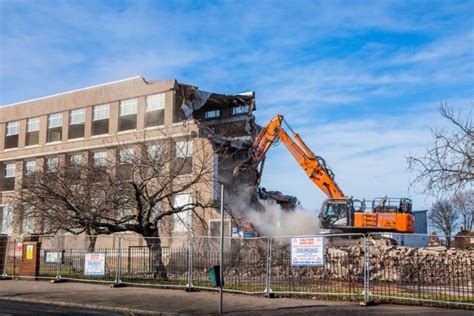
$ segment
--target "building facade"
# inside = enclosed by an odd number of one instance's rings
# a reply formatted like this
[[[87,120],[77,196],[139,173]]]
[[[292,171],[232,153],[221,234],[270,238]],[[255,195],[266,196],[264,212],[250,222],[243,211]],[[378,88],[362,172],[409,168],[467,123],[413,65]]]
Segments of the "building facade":
[[[193,86],[180,84],[176,80],[158,81],[148,81],[141,77],[127,79],[0,107],[0,215],[1,221],[0,232],[11,235],[42,233],[42,228],[38,220],[23,216],[21,211],[13,207],[15,196],[22,194],[22,184],[28,174],[40,168],[58,168],[66,162],[101,164],[105,160],[120,159],[122,153],[113,146],[119,144],[133,144],[138,138],[150,140],[158,139],[165,134],[173,138],[179,148],[187,148],[186,155],[192,155],[192,149],[199,142],[213,152],[217,143],[230,147],[234,146],[232,157],[220,165],[215,162],[213,178],[216,185],[226,177],[231,176],[231,169],[245,158],[247,145],[253,141],[255,132],[248,129],[249,122],[254,122],[252,112],[255,107],[253,93],[238,95],[223,95],[204,92]],[[175,221],[172,230],[180,232],[190,229],[193,225],[191,215],[181,215],[185,220]],[[212,199],[213,196],[197,196],[194,189],[176,198],[177,203],[185,203],[191,199],[200,198]],[[210,227],[214,216],[211,212],[207,217]]]

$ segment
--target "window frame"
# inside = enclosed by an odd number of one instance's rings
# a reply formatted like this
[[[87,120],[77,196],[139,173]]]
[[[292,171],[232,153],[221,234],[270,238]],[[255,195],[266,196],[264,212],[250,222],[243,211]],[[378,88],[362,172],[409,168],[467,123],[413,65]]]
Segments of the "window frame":
[[[92,162],[93,166],[98,167],[103,167],[107,166],[108,160],[108,152],[106,151],[96,151],[92,152]],[[97,154],[105,154],[104,157],[96,157]],[[105,163],[96,163],[99,161],[103,161]]]
[[[209,120],[217,119],[220,118],[221,114],[221,113],[220,109],[213,109],[215,110],[210,110],[205,112],[204,115],[204,119]]]
[[[6,137],[19,135],[20,129],[20,121],[15,121],[11,122],[7,122],[6,125],[5,135]],[[14,125],[16,130],[16,132],[12,133],[9,132],[9,129],[12,127],[9,125]]]
[[[26,160],[25,163],[24,167],[25,169],[24,171],[25,175],[30,175],[35,172],[36,172],[37,168],[37,161],[35,160]],[[32,163],[34,164],[34,167],[32,171],[31,172],[29,164]]]
[[[16,162],[11,162],[7,163],[4,163],[3,171],[3,177],[6,178],[15,178],[16,174]],[[8,175],[8,170],[13,170],[13,175]],[[9,168],[9,166],[13,166],[13,168]]]
[[[78,109],[74,109],[69,111],[69,125],[84,125],[85,123],[85,108],[80,108]],[[76,116],[80,117],[80,121],[74,122],[73,121],[73,117],[78,117]]]

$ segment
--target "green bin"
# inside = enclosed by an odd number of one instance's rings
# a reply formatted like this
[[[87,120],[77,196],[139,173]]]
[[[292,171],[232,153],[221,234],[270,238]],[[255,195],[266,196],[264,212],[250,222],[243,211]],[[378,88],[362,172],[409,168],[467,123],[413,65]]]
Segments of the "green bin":
[[[220,267],[219,265],[215,265],[215,266],[210,267],[208,271],[209,278],[213,287],[217,287],[221,286],[220,273]],[[224,285],[222,281],[222,286]]]

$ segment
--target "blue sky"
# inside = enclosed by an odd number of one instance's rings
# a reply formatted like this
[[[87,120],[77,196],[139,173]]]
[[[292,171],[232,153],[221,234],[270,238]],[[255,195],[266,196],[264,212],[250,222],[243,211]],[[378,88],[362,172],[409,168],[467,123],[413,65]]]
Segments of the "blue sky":
[[[419,209],[429,206],[433,199],[418,193],[420,188],[410,188],[405,157],[410,153],[420,153],[431,141],[429,128],[444,126],[436,112],[441,101],[460,109],[472,110],[474,106],[474,1],[379,1],[369,4],[365,1],[63,1],[0,1],[0,81],[0,105],[139,75],[149,79],[176,79],[181,82],[197,84],[203,90],[231,93],[253,90],[257,93],[257,122],[263,124],[278,113],[283,114],[315,152],[323,156],[333,168],[339,184],[347,194],[369,198],[382,195],[411,196]],[[305,176],[281,145],[269,153],[263,183],[267,187],[298,196],[309,210],[318,209],[324,197]]]

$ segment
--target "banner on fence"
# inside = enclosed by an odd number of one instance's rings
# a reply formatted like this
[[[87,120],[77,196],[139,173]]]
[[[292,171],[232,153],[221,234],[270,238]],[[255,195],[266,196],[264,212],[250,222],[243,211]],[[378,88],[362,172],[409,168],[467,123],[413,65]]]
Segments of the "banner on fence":
[[[45,251],[45,262],[48,263],[61,263],[62,261],[62,252],[54,251]]]
[[[291,266],[320,266],[324,265],[324,240],[323,236],[307,236],[303,237],[291,237]]]
[[[105,275],[105,254],[103,253],[87,253],[85,254],[84,275],[89,276],[101,276]]]

